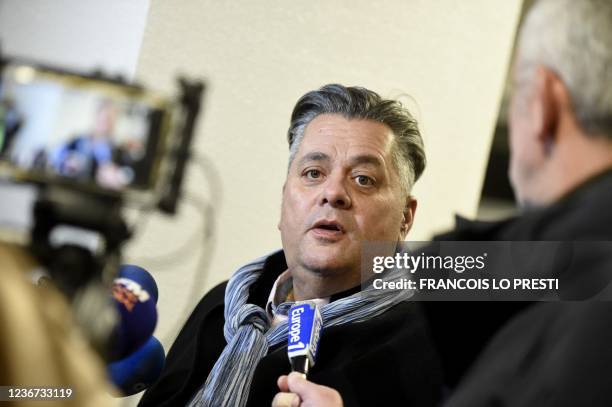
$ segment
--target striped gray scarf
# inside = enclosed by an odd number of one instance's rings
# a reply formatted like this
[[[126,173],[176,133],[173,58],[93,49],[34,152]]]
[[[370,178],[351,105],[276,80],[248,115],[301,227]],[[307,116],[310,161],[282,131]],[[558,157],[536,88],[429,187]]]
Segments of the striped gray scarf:
[[[224,334],[227,344],[210,373],[205,383],[194,396],[188,406],[225,407],[243,407],[247,401],[254,372],[259,362],[267,353],[269,348],[287,340],[287,320],[270,329],[270,322],[266,311],[258,306],[247,303],[249,288],[260,276],[269,255],[260,258],[240,268],[230,279],[225,292],[225,315]],[[409,290],[377,290],[370,287],[355,294],[324,305],[321,309],[323,328],[365,321],[383,313],[398,303],[411,297],[414,293]],[[394,281],[406,276],[402,272],[394,271],[384,277],[384,281]]]

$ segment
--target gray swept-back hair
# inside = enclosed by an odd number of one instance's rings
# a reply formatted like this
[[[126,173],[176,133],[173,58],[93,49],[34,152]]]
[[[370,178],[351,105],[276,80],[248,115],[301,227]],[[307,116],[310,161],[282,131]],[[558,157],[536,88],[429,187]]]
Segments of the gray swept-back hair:
[[[519,35],[518,50],[516,62],[516,74],[524,78],[531,77],[534,68],[540,64],[546,66],[556,72],[568,88],[577,120],[585,132],[592,134],[602,134],[612,138],[612,0],[541,0],[536,1],[528,13]]]
[[[426,164],[426,160],[423,143],[416,121],[410,113],[400,102],[381,98],[376,92],[360,87],[347,87],[337,84],[328,84],[317,90],[309,92],[300,98],[293,110],[287,136],[290,150],[289,165],[290,167],[304,136],[305,128],[313,119],[322,114],[338,114],[347,119],[359,119],[375,121],[387,125],[392,131],[395,138],[395,144],[392,154],[392,159],[400,176],[400,180],[403,191],[409,195],[412,187],[422,173]]]

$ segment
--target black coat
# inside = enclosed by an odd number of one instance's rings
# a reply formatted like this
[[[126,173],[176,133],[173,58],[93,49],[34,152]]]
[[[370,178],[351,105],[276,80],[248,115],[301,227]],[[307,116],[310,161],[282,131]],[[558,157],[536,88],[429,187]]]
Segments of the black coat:
[[[309,375],[309,379],[316,383],[332,387],[340,392],[346,406],[398,405],[425,406],[436,406],[441,398],[442,380],[438,359],[430,340],[424,319],[417,303],[403,302],[379,316],[365,322],[355,323],[323,329],[316,362]],[[166,365],[160,378],[144,395],[139,406],[184,406],[204,382],[226,343],[222,332],[224,321],[224,294],[226,282],[209,291],[198,304],[168,353]],[[248,402],[248,406],[269,406],[278,389],[276,382],[279,376],[290,372],[286,343],[272,348],[260,362],[255,371]],[[264,306],[276,277],[286,269],[284,256],[280,254],[269,259],[263,275],[251,289],[249,302]],[[357,290],[351,290],[331,297],[332,301],[351,294]]]
[[[513,303],[464,303],[452,308],[440,303],[431,305],[428,314],[436,316],[432,320],[436,343],[447,371],[452,370],[456,379],[464,378],[445,405],[449,407],[508,406],[536,406],[540,407],[565,406],[612,406],[612,302],[600,301],[585,302],[517,303],[525,308],[500,329],[466,375],[464,370],[469,364],[469,357],[459,358],[452,352],[464,345],[475,352],[473,344],[467,344],[471,335],[452,343],[442,338],[460,325],[471,332],[482,329],[482,320],[486,321],[489,312],[508,310],[508,317],[512,316]],[[499,223],[461,222],[453,233],[440,237],[447,240],[588,241],[591,247],[612,247],[612,171],[608,171],[586,183],[549,208],[530,212],[518,218]],[[589,252],[574,258],[577,279],[606,275],[608,282],[612,273],[612,249]]]

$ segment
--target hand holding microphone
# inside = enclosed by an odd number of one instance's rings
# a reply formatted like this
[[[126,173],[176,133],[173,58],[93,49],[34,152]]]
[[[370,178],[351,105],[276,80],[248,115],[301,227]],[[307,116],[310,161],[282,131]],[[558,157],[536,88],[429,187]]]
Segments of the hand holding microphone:
[[[310,406],[327,407],[342,407],[342,400],[338,392],[328,387],[318,385],[306,380],[309,371],[315,363],[322,326],[322,318],[317,305],[312,302],[300,302],[290,308],[288,315],[288,355],[293,372],[288,376],[281,376],[278,380],[278,385],[281,392],[276,395],[272,403],[272,407],[295,407],[299,406],[306,407]]]
[[[343,402],[341,396],[337,391],[329,387],[315,384],[305,379],[302,374],[293,372],[288,376],[280,376],[277,382],[279,388],[281,392],[277,393],[272,402],[272,407],[343,407]]]

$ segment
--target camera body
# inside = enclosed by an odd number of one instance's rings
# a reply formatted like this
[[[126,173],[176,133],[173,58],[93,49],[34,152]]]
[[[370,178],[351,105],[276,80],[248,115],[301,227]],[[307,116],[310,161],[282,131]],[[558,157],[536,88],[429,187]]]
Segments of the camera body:
[[[120,263],[122,245],[131,237],[131,231],[122,217],[123,206],[155,207],[168,214],[175,213],[189,154],[195,123],[199,113],[204,83],[179,79],[179,96],[172,99],[142,87],[96,73],[79,73],[22,60],[0,56],[0,177],[11,182],[35,184],[38,189],[38,197],[34,205],[30,244],[31,251],[47,269],[58,287],[71,298],[92,281],[110,282],[115,275]]]

